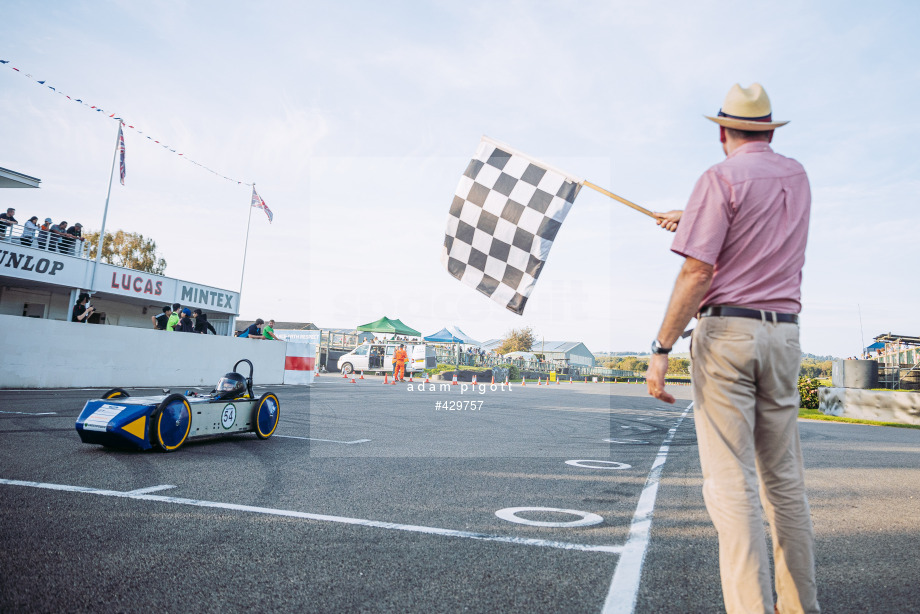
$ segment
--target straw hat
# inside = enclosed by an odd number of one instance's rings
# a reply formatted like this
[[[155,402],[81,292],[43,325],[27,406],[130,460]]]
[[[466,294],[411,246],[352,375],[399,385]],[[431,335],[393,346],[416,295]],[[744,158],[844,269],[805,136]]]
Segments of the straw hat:
[[[759,83],[754,83],[748,88],[742,88],[737,82],[729,91],[717,116],[704,116],[708,119],[728,128],[750,131],[768,131],[784,125],[789,121],[772,121],[772,109],[768,95]]]

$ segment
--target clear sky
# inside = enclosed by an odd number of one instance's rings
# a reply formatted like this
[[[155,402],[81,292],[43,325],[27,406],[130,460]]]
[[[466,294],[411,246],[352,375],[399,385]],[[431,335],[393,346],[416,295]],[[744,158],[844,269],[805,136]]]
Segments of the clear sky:
[[[144,138],[148,135],[231,178],[253,183],[276,215],[273,224],[253,209],[240,317],[308,321],[327,327],[352,327],[388,315],[428,334],[453,323],[478,340],[501,336],[512,327],[532,326],[540,339],[583,341],[592,350],[646,350],[658,329],[681,259],[669,251],[671,237],[646,217],[589,190],[582,190],[563,226],[523,316],[515,315],[449,276],[438,260],[453,191],[483,133],[654,210],[682,208],[699,174],[723,158],[716,126],[701,116],[717,112],[731,84],[762,82],[773,101],[774,118],[792,121],[775,134],[774,149],[803,163],[812,179],[813,208],[803,287],[802,350],[818,354],[854,355],[878,333],[920,335],[920,225],[919,4],[915,2],[599,2],[483,1],[443,2],[31,1],[6,0],[0,29],[0,105],[0,166],[43,179],[40,190],[3,190],[0,207],[15,206],[20,223],[34,214],[100,229],[118,123],[39,86],[23,73],[122,117],[145,134],[126,129],[127,185],[114,184],[106,229],[140,232],[156,241],[170,276],[229,289],[239,289],[251,189],[215,176]]]

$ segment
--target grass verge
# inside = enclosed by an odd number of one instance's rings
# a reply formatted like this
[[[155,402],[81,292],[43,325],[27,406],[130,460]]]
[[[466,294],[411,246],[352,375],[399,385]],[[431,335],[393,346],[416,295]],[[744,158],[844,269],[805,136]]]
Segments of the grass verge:
[[[918,429],[920,426],[889,422],[875,421],[859,419],[832,416],[824,414],[816,409],[812,409],[800,408],[798,416],[801,418],[837,422],[883,426]]]

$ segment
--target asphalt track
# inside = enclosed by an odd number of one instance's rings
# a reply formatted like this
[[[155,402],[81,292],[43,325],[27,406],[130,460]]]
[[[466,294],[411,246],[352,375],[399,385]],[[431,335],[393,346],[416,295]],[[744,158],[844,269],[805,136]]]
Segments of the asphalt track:
[[[490,612],[721,612],[716,535],[704,510],[689,388],[673,388],[680,400],[670,407],[646,396],[643,385],[570,383],[489,390],[435,390],[383,385],[378,377],[356,382],[326,375],[312,388],[276,387],[283,413],[277,434],[264,442],[250,434],[190,443],[171,454],[117,451],[80,443],[72,424],[86,400],[100,391],[0,391],[0,612],[127,611]],[[800,422],[817,543],[819,596],[826,612],[920,612],[920,430]],[[450,401],[475,401],[480,408],[435,409]]]

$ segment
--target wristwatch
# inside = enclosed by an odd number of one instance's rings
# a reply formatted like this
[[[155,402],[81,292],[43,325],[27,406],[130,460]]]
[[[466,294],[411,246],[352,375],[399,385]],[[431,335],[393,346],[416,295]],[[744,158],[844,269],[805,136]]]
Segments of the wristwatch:
[[[661,354],[665,355],[669,354],[672,350],[672,348],[666,348],[661,345],[657,338],[651,343],[651,354]]]

